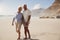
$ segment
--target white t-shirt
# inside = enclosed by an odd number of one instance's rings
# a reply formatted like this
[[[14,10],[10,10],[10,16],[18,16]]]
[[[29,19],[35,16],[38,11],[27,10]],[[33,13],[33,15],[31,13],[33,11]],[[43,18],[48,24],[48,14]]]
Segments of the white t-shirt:
[[[29,10],[25,10],[27,11],[23,11],[23,14],[25,22],[29,21],[28,20],[28,16],[32,15],[31,14],[31,11]]]

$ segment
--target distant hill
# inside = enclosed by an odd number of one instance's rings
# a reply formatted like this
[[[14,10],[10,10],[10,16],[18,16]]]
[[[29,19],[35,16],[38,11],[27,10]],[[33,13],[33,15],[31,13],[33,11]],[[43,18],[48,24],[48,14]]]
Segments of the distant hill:
[[[55,17],[59,15],[60,15],[60,0],[55,0],[51,6],[47,8],[43,13],[42,11],[42,15],[39,17],[44,17],[42,16],[47,17]]]
[[[40,13],[45,9],[42,8],[38,9],[32,10],[32,16],[39,16],[40,14]]]

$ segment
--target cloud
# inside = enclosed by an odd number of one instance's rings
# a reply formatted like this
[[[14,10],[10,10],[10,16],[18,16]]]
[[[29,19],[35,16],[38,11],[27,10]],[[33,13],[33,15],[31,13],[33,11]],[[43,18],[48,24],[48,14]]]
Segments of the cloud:
[[[4,3],[0,3],[0,15],[14,15],[15,10],[6,4]]]
[[[16,11],[17,13],[18,6],[19,6],[21,5],[14,0],[12,1],[11,3],[11,0],[0,0],[0,15],[15,15]],[[14,3],[12,3],[13,1],[14,1]]]
[[[31,8],[33,9],[31,10],[38,9],[41,7],[40,4],[37,4],[33,6],[35,7]]]
[[[6,11],[7,7],[5,4],[0,4],[0,12]]]

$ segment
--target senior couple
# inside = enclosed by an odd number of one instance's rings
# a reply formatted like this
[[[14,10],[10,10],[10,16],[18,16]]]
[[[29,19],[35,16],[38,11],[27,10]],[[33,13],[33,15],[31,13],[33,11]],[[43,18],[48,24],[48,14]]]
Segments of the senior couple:
[[[21,35],[20,37],[21,31],[20,33],[22,23],[24,26],[24,30],[25,38],[24,39],[30,38],[28,39],[32,38],[31,37],[28,27],[30,22],[31,16],[31,11],[28,9],[26,4],[24,4],[23,9],[24,9],[23,13],[21,13],[22,9],[22,7],[19,7],[17,13],[17,14],[13,19],[12,24],[13,26],[15,22],[16,27],[16,31],[18,35],[18,38],[16,39],[20,39]],[[28,34],[28,35],[27,36],[27,34]]]

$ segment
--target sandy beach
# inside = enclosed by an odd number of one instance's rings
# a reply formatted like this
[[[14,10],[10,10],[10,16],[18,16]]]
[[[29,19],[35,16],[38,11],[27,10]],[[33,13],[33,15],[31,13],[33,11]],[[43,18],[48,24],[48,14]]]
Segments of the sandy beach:
[[[31,18],[31,22],[29,26],[30,31],[32,39],[43,40],[60,40],[60,19],[43,19],[35,18]],[[15,28],[16,27],[11,25],[12,21],[12,17],[7,17],[5,18],[0,18],[0,40],[17,40],[17,34]],[[22,24],[21,31],[21,39],[25,38],[24,37],[24,28]]]

